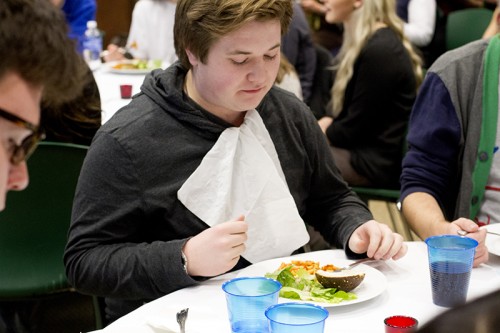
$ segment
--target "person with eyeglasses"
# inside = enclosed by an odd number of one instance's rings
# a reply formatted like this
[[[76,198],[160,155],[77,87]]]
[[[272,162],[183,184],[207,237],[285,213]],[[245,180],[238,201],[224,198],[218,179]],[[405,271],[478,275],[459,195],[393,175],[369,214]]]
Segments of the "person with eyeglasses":
[[[27,187],[29,180],[26,160],[35,149],[37,144],[44,136],[40,126],[40,104],[42,100],[60,102],[72,99],[81,91],[84,72],[80,58],[75,49],[74,44],[67,36],[67,28],[63,13],[48,0],[1,0],[0,5],[0,83],[0,211],[4,210],[7,192],[11,190],[22,190]]]

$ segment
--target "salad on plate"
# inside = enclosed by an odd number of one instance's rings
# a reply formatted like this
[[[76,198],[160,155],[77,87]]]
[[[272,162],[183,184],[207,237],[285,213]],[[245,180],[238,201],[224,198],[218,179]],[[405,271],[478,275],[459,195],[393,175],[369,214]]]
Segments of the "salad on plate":
[[[132,74],[142,74],[149,73],[151,70],[162,67],[162,62],[159,60],[157,60],[131,59],[133,60],[125,60],[110,62],[106,64],[109,71],[113,73]]]
[[[357,295],[350,291],[359,285],[364,277],[364,273],[338,272],[339,268],[331,264],[320,267],[319,262],[307,260],[305,261],[293,260],[288,263],[283,263],[273,272],[266,273],[265,276],[279,281],[283,286],[278,296],[289,299],[334,304],[357,299]],[[318,282],[318,277],[322,282]],[[337,287],[330,287],[333,285]]]

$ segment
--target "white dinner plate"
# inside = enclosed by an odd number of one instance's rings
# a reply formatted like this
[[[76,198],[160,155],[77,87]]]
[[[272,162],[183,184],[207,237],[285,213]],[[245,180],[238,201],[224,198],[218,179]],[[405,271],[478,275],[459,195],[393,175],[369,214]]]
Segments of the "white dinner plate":
[[[316,304],[325,307],[333,307],[344,306],[367,301],[379,295],[385,291],[387,287],[387,280],[384,274],[378,270],[365,264],[361,264],[352,269],[358,271],[365,273],[365,277],[362,283],[355,289],[351,291],[357,295],[357,299],[349,301],[343,301],[335,304],[323,302],[304,301],[304,302]],[[307,253],[298,256],[273,259],[254,264],[240,271],[237,275],[238,277],[251,276],[263,276],[267,273],[271,273],[278,269],[282,261],[287,263],[293,260],[311,260],[319,262],[320,266],[332,264],[338,267],[344,267],[353,262],[350,260],[338,259],[332,258],[330,251],[320,251]],[[284,298],[280,298],[280,302],[299,301]]]
[[[500,256],[500,236],[495,235],[491,234],[487,234],[486,237],[485,243],[488,249],[489,253],[499,256]],[[485,226],[486,229],[493,232],[500,233],[500,223],[496,224],[493,224]]]
[[[104,64],[107,71],[111,73],[120,74],[132,74],[143,75],[148,73],[152,71],[154,68],[135,69],[133,68],[115,68],[115,65],[116,66],[123,63],[132,63],[135,61],[133,60],[123,60],[121,61],[116,61],[108,62]]]

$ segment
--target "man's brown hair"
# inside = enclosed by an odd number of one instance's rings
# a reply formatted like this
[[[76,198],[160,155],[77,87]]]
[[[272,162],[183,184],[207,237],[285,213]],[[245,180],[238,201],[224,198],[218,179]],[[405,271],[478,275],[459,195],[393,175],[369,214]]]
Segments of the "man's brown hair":
[[[74,45],[67,35],[67,25],[61,10],[55,6],[48,0],[0,0],[0,79],[9,72],[15,72],[30,84],[43,87],[43,98],[50,101],[64,101],[72,98],[81,91],[85,72],[85,66]]]
[[[292,0],[178,0],[176,9],[174,29],[174,42],[177,55],[184,68],[191,69],[185,50],[188,49],[204,63],[206,59],[211,46],[223,36],[240,28],[245,24],[251,21],[264,21],[276,19],[280,21],[282,34],[287,31],[293,14]]]

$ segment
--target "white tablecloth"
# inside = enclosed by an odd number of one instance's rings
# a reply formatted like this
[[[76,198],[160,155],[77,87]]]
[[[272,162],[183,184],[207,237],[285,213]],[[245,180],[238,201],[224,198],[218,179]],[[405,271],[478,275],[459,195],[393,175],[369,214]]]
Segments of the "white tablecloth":
[[[120,84],[132,84],[132,95],[138,93],[146,75],[144,74],[118,74],[109,72],[105,64],[102,65],[102,66],[95,70],[93,72],[99,91],[101,100],[102,116],[102,123],[104,123],[111,118],[112,115],[122,107],[128,104],[132,99],[122,99],[120,92]]]
[[[415,317],[421,325],[446,309],[433,304],[432,299],[426,245],[422,242],[408,242],[409,250],[405,257],[397,261],[378,262],[371,266],[376,268],[384,274],[388,281],[388,288],[377,297],[361,303],[327,308],[330,314],[326,322],[325,332],[347,333],[360,332],[384,332],[383,319],[392,315],[407,315]],[[237,271],[204,282],[199,285],[183,289],[165,296],[147,304],[121,318],[104,329],[96,332],[105,333],[136,333],[169,332],[159,328],[164,324],[174,328],[178,332],[175,322],[176,312],[184,308],[190,308],[187,323],[187,332],[219,333],[230,332],[224,293],[220,287],[223,282],[237,275]],[[489,263],[473,270],[468,295],[468,301],[479,296],[500,288],[500,257],[492,255]],[[343,250],[331,250],[332,264],[337,259],[346,259]]]

